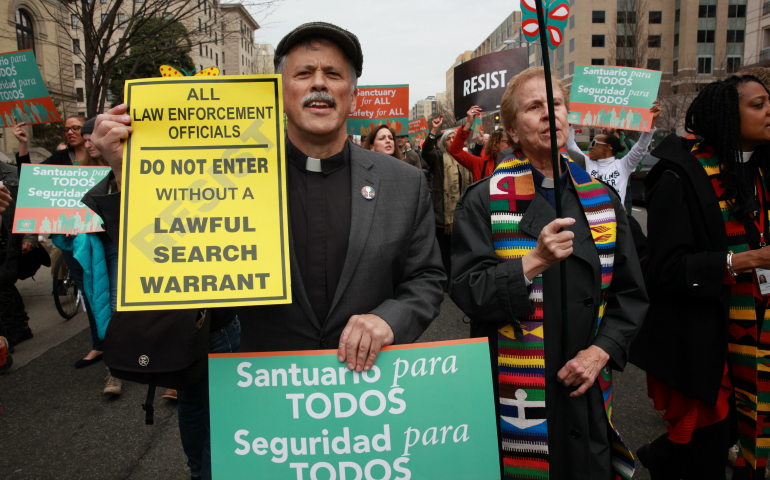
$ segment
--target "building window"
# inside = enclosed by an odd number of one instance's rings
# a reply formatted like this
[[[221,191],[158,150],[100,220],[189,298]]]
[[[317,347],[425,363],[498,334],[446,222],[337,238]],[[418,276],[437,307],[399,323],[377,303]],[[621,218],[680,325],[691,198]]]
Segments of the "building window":
[[[74,68],[75,76],[76,79],[81,79],[83,78],[82,71],[82,65],[80,64],[74,64]]]
[[[715,30],[698,30],[697,35],[697,43],[714,43],[715,35]]]
[[[675,12],[675,22],[679,22],[680,20],[680,9],[676,9]]]
[[[107,14],[101,14],[101,21],[103,24],[106,20],[108,16]]]
[[[635,67],[635,61],[632,59],[617,59],[616,62],[616,66],[625,67]]]
[[[697,75],[712,75],[712,57],[697,57]]]
[[[73,39],[73,54],[80,54],[82,53],[80,47],[80,40],[78,39]]]
[[[205,47],[205,55],[208,56],[208,54],[209,50],[207,44]]]
[[[222,55],[222,59],[224,65],[225,62],[225,53],[223,50]]]
[[[574,28],[575,24],[575,17],[573,16],[571,16],[569,20],[569,28],[572,29]]]
[[[76,92],[77,102],[83,102],[84,100],[84,89],[82,88],[76,88]]]
[[[219,64],[219,58],[218,53],[215,54],[215,59],[216,65],[218,68]]]
[[[726,69],[726,73],[730,74],[737,73],[741,68],[741,57],[727,57]]]
[[[118,21],[118,27],[121,28],[126,28],[126,17],[124,13],[118,13],[118,17],[117,15]]]
[[[634,47],[634,37],[630,35],[628,36],[618,36],[616,40],[616,46],[620,48],[630,48]]]
[[[199,43],[199,53],[202,57],[203,53],[203,44],[201,43]]]
[[[569,75],[574,75],[574,62],[570,62],[569,65]]]
[[[570,53],[574,51],[574,40],[576,39],[572,38],[574,39],[570,39],[569,44],[569,51]]]
[[[648,48],[661,48],[661,36],[659,35],[649,35],[648,38]]]
[[[728,5],[728,18],[746,18],[746,5]]]
[[[106,99],[108,102],[112,102],[114,98],[114,96],[111,90],[108,89],[107,91],[107,95]]]
[[[594,65],[605,65],[605,60],[603,59],[597,59],[595,58],[591,60],[593,66]]]
[[[617,24],[637,24],[636,17],[636,12],[632,12],[618,11],[617,14]]]
[[[18,50],[23,50],[32,49],[34,53],[34,35],[33,26],[29,14],[25,11],[20,9],[16,11],[16,26],[17,44]]]
[[[597,23],[601,24],[605,23],[605,11],[599,11],[595,10],[593,11],[592,12],[592,23],[597,24]]]
[[[716,18],[716,5],[699,5],[698,18]]]
[[[677,59],[673,61],[673,66],[672,71],[673,69],[673,75],[675,78],[678,74],[678,59]]]
[[[604,47],[605,45],[605,36],[603,35],[592,35],[592,47]]]
[[[662,11],[649,11],[649,24],[662,24]]]
[[[241,54],[242,60],[242,66],[245,65],[244,58],[243,54],[242,56]]]
[[[675,85],[671,87],[672,89],[672,93],[674,94],[678,94],[678,85]]]
[[[743,30],[727,30],[727,43],[744,43],[744,37],[745,31]]]
[[[674,46],[678,46],[679,44],[679,35],[677,32],[674,36]]]
[[[652,59],[652,58],[647,60],[647,69],[650,70],[655,70],[660,71],[661,69],[661,59]]]
[[[79,19],[76,14],[71,14],[71,28],[74,29],[78,29],[79,27]]]
[[[202,31],[202,22],[200,18],[198,18],[199,28],[199,29],[197,30]]]

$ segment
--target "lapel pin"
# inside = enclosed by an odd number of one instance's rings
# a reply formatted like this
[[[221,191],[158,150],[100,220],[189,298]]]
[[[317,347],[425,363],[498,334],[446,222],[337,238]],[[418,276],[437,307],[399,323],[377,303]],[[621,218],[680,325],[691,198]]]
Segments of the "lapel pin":
[[[370,200],[374,199],[375,195],[375,191],[373,187],[369,186],[366,186],[362,188],[361,193],[364,198],[368,200]]]

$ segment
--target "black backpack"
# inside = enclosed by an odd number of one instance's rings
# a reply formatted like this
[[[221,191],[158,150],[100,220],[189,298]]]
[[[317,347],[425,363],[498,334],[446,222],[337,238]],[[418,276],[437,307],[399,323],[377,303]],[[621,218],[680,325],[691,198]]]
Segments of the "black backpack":
[[[155,388],[160,386],[184,391],[204,380],[207,375],[211,310],[187,309],[182,310],[114,312],[105,334],[103,360],[115,378],[149,385],[146,402],[142,406],[146,413],[145,424],[153,424]]]

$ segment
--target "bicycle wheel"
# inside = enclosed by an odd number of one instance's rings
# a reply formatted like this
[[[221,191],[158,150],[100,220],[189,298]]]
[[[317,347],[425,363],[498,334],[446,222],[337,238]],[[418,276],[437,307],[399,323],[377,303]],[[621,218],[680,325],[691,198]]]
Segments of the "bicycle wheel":
[[[55,265],[53,279],[54,284],[53,293],[54,302],[57,310],[62,317],[66,320],[73,318],[78,312],[81,301],[77,287],[68,269],[64,279],[58,280],[58,274],[64,266],[64,257],[60,256]]]

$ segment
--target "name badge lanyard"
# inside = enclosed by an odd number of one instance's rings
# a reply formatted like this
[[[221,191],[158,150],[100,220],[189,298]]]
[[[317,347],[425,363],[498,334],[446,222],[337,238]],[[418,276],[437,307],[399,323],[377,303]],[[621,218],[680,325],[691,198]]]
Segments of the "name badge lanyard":
[[[759,247],[763,248],[767,245],[764,238],[766,213],[765,210],[765,192],[762,186],[760,173],[757,169],[755,188],[755,193],[759,199],[760,207],[759,215],[751,215],[754,223],[760,234],[760,240]],[[765,301],[765,309],[770,305],[770,270],[758,267],[754,269],[760,293],[763,297],[767,297]]]
[[[755,225],[758,230],[760,237],[759,247],[763,248],[767,246],[764,235],[765,231],[765,219],[766,217],[763,198],[765,193],[761,184],[761,175],[757,171],[755,189],[755,193],[759,200],[760,207],[758,215],[752,215],[753,220]]]

